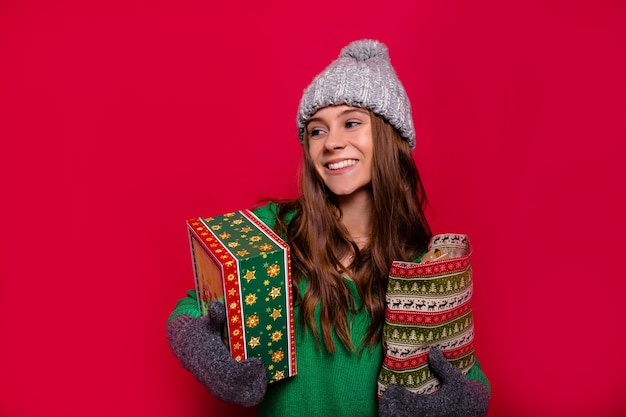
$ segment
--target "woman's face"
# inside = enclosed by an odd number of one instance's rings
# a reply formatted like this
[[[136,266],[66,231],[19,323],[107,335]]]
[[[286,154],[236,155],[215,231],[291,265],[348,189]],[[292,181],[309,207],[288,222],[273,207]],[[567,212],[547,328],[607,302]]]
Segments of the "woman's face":
[[[373,144],[371,122],[369,112],[363,109],[346,105],[339,105],[326,107],[319,110],[312,116],[307,125],[309,153],[314,163],[316,170],[329,190],[337,196],[349,196],[357,192],[365,190],[371,184],[372,172]]]

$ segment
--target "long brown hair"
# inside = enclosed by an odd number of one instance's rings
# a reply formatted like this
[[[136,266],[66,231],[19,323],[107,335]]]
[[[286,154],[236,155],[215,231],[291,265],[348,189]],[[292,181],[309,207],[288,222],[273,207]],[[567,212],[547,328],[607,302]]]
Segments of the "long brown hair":
[[[425,192],[408,144],[390,124],[370,111],[374,150],[371,189],[373,200],[372,232],[370,244],[360,250],[341,222],[341,211],[316,171],[308,150],[308,134],[304,132],[303,159],[301,178],[301,196],[296,199],[280,203],[276,230],[286,237],[291,248],[294,291],[300,310],[300,318],[303,328],[310,330],[319,343],[321,338],[314,317],[315,310],[319,303],[322,339],[327,350],[334,353],[333,330],[346,349],[354,351],[355,347],[350,334],[349,315],[364,307],[372,320],[364,340],[356,341],[363,348],[379,342],[382,325],[384,321],[385,297],[389,269],[393,260],[411,260],[426,250],[431,234],[424,212],[426,201]],[[363,305],[357,305],[343,275],[349,272],[355,283]],[[339,261],[352,251],[355,256],[347,271]],[[302,297],[297,289],[302,279],[306,280],[306,291]]]

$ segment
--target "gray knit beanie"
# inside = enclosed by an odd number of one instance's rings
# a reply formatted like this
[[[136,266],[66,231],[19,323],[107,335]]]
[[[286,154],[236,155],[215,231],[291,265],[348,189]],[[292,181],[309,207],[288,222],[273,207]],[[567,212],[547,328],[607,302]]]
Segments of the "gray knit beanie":
[[[387,47],[380,41],[366,39],[352,42],[341,50],[339,57],[322,72],[316,76],[310,85],[305,89],[298,108],[297,123],[301,144],[307,122],[318,109],[331,105],[346,104],[370,110],[391,124],[409,144],[412,150],[415,146],[415,133],[412,119],[410,103],[405,91],[390,62]]]

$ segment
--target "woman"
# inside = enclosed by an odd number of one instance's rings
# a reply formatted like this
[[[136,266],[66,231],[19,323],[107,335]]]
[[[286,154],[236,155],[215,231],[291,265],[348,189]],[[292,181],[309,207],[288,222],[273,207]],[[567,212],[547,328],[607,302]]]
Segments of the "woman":
[[[194,294],[180,301],[168,324],[168,339],[174,353],[186,368],[218,398],[248,406],[259,404],[259,414],[271,416],[442,416],[446,415],[481,416],[486,414],[489,397],[488,383],[477,362],[465,377],[447,363],[436,349],[429,354],[429,364],[442,381],[440,392],[430,395],[417,395],[398,387],[389,388],[378,402],[376,386],[382,359],[381,334],[384,318],[387,277],[393,260],[418,260],[427,249],[431,234],[423,212],[425,196],[411,153],[415,145],[415,135],[408,98],[390,63],[387,48],[378,41],[364,40],[351,43],[305,90],[299,107],[297,121],[304,158],[300,197],[292,201],[273,203],[257,208],[255,213],[289,242],[291,251],[294,282],[298,375],[266,386],[264,366],[255,358],[237,364],[229,355],[220,338],[220,328],[224,318],[224,306],[213,302],[208,316],[199,318]]]

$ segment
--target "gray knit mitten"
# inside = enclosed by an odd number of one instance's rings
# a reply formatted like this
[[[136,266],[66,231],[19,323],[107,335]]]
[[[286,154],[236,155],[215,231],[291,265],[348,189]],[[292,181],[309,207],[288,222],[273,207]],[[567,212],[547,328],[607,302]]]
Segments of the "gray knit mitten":
[[[415,394],[402,387],[396,386],[389,387],[383,394],[379,402],[379,417],[483,417],[487,414],[489,403],[489,395],[487,389],[479,382],[466,378],[459,369],[450,364],[439,349],[430,349],[428,356],[428,362],[431,369],[439,379],[441,383],[440,390],[432,394]]]
[[[226,316],[224,304],[212,300],[209,309],[208,315],[197,318],[186,315],[177,316],[170,323],[167,330],[168,342],[174,354],[180,361],[185,369],[189,371],[215,396],[224,401],[245,406],[251,406],[259,404],[265,396],[267,383],[265,367],[259,358],[252,358],[239,362],[232,358],[221,337],[221,329]]]

